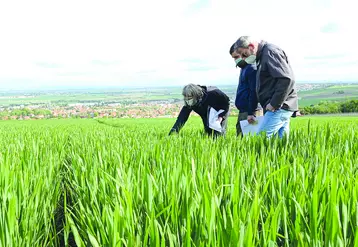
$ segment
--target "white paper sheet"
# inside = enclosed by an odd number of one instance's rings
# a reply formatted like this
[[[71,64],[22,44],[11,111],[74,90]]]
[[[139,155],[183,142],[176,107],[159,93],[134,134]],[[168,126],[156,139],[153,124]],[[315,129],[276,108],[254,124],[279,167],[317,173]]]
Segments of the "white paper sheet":
[[[219,132],[223,132],[222,131],[221,123],[218,120],[219,114],[225,111],[221,109],[222,110],[217,111],[213,108],[211,106],[209,114],[209,118],[208,123],[209,121],[209,126],[210,128],[215,130]]]
[[[263,121],[264,117],[265,116],[259,116],[257,117],[256,118],[256,122],[254,124],[250,124],[247,120],[244,120],[240,121],[240,125],[242,130],[243,135],[256,135]]]

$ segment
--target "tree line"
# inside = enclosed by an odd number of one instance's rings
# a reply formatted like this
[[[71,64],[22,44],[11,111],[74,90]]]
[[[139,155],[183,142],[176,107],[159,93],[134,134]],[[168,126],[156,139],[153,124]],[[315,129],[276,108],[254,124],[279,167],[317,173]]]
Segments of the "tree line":
[[[325,101],[321,102],[316,105],[307,106],[300,109],[300,112],[305,115],[314,114],[320,114],[349,113],[353,113],[358,112],[358,100],[353,99],[355,100],[349,100],[342,102],[329,101]]]

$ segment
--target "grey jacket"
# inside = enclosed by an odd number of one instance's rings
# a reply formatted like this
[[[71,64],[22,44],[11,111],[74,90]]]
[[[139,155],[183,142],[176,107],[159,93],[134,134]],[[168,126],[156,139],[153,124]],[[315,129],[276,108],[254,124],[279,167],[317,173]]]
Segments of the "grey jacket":
[[[276,109],[281,108],[285,110],[293,111],[293,112],[298,110],[298,100],[297,91],[295,87],[295,79],[294,74],[288,59],[284,51],[277,46],[263,41],[259,43],[256,59],[257,65],[258,63],[256,90],[257,88],[257,95],[261,106],[265,109],[267,104],[271,103],[272,106]]]

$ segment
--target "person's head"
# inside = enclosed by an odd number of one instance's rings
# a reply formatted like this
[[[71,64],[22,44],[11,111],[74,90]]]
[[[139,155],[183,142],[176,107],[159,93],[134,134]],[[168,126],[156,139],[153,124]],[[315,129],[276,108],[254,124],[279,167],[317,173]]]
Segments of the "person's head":
[[[258,46],[258,42],[253,38],[249,36],[242,36],[233,44],[232,51],[232,56],[235,60],[237,66],[242,67],[246,66],[247,64],[251,64],[255,63]]]
[[[229,52],[231,56],[234,60],[236,67],[244,68],[243,67],[245,66],[243,66],[244,64],[243,63],[239,63],[240,59],[238,59],[238,55],[235,51],[235,47],[236,41],[230,48]]]
[[[232,57],[235,50],[235,46],[236,42],[235,43],[234,42],[230,48],[229,52]]]
[[[241,69],[245,67],[246,65],[247,67],[247,63],[243,60],[241,59],[239,54],[237,52],[236,54],[235,48],[235,44],[237,43],[234,43],[230,48],[229,52],[231,56],[234,60],[236,67],[240,67]]]
[[[182,94],[184,98],[185,105],[190,107],[196,105],[202,98],[204,94],[203,89],[203,88],[198,85],[197,85],[190,83],[183,88],[182,93]]]

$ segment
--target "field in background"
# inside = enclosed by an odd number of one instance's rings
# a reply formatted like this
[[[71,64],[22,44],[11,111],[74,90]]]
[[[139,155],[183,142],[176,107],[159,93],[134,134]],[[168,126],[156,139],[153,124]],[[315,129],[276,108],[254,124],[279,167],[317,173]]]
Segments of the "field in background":
[[[46,91],[40,92],[24,92],[18,91],[4,92],[0,92],[0,106],[42,104],[65,104],[88,103],[132,103],[155,102],[182,102],[181,87],[160,87],[156,88],[140,88],[122,89],[118,88],[104,89],[59,90]],[[341,101],[349,99],[358,99],[358,84],[297,84],[299,90],[299,101],[300,107],[308,106],[312,104],[317,104],[322,101]],[[237,85],[230,85],[228,86],[217,86],[222,90],[231,98],[234,103]]]
[[[83,246],[176,246],[180,245],[206,246],[358,246],[358,117],[303,117],[292,119],[290,142],[255,137],[239,139],[235,137],[235,118],[229,118],[229,136],[215,140],[201,136],[201,123],[199,118],[191,117],[179,135],[167,136],[175,119],[42,120],[34,121],[0,121],[0,162],[0,193],[2,197],[0,204],[0,246],[61,246],[65,244]]]
[[[299,92],[299,98],[300,96],[299,102],[300,106],[304,106],[315,105],[323,101],[341,101],[354,99],[358,99],[358,84],[354,85],[345,85],[347,86],[342,85],[336,86],[338,85],[328,87],[326,88],[313,90],[303,91]]]

